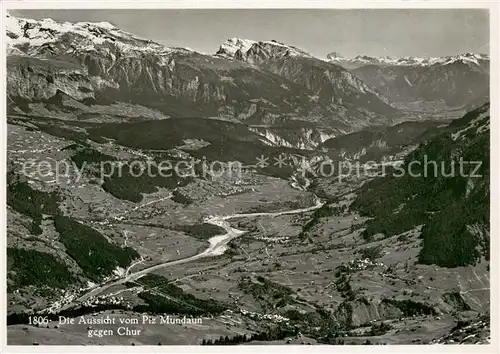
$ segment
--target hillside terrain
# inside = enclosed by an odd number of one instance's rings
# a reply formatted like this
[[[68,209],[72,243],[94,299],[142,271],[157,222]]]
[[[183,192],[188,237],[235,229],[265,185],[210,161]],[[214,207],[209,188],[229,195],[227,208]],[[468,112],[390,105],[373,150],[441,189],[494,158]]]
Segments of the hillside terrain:
[[[352,69],[353,73],[390,100],[399,108],[413,109],[418,108],[429,111],[447,110],[466,107],[471,109],[470,105],[480,106],[486,102],[489,90],[489,56],[484,54],[466,53],[454,56],[430,58],[407,57],[401,58],[392,58],[388,57],[378,58],[363,56],[352,58],[346,58],[334,53],[327,56],[330,62]]]

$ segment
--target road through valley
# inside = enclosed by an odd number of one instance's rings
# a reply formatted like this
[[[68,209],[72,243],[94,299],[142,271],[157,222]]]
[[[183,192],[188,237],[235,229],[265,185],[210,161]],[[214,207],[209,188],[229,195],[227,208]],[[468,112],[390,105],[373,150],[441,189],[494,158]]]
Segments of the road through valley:
[[[276,212],[265,212],[242,214],[235,214],[223,216],[213,216],[204,221],[208,223],[219,226],[225,229],[226,233],[222,235],[215,236],[209,239],[209,247],[202,252],[192,256],[155,265],[127,275],[120,279],[116,279],[92,289],[74,301],[73,304],[82,302],[94,296],[98,295],[104,291],[114,286],[135,280],[151,272],[167,267],[190,262],[204,258],[222,255],[225,251],[229,242],[234,239],[242,235],[246,232],[231,227],[227,220],[237,218],[268,217],[274,217],[284,215],[297,214],[312,211],[321,207],[325,203],[317,198],[315,205],[305,208]]]

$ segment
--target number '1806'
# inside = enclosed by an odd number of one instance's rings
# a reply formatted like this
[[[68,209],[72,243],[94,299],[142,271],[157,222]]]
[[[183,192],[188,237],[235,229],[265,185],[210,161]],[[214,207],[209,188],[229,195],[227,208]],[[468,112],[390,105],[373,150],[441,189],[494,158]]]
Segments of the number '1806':
[[[29,319],[29,324],[32,325],[46,325],[49,323],[49,319],[45,317],[37,316],[30,316]]]

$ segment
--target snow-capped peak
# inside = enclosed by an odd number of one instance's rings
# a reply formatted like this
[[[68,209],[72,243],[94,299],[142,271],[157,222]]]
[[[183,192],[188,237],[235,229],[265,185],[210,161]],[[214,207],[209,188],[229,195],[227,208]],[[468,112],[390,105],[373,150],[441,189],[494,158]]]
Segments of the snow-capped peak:
[[[338,53],[337,52],[333,52],[328,54],[327,55],[327,59],[330,60],[335,60],[335,59],[339,60],[341,59],[346,60],[346,58],[345,58]]]
[[[221,56],[227,56],[231,58],[235,56],[237,51],[240,51],[242,54],[245,53],[257,42],[252,40],[236,37],[232,38],[228,38],[221,46],[219,50]]]
[[[216,55],[230,59],[234,59],[253,62],[257,57],[261,59],[275,58],[279,58],[287,56],[301,56],[310,57],[311,55],[300,49],[274,40],[262,41],[258,41],[236,37],[226,40],[220,47]]]
[[[181,48],[170,48],[160,44],[124,31],[119,29],[109,22],[80,22],[76,23],[64,22],[57,22],[49,18],[40,20],[18,18],[8,15],[6,16],[6,32],[7,36],[6,40],[8,53],[16,54],[23,53],[30,55],[35,53],[43,46],[49,46],[56,43],[60,46],[67,47],[68,52],[79,51],[97,51],[104,45],[114,46],[120,49],[123,53],[130,52],[156,52],[191,51],[187,49]]]
[[[362,65],[367,65],[371,64],[376,65],[416,66],[429,66],[437,64],[445,65],[460,61],[467,64],[472,64],[479,65],[479,61],[488,61],[490,56],[486,54],[470,53],[465,53],[453,56],[435,57],[420,57],[408,56],[397,58],[387,56],[383,57],[372,57],[364,55],[359,55],[353,58],[346,58],[335,52],[334,52],[327,55],[327,60],[333,63],[339,64]]]
[[[478,65],[481,60],[487,61],[490,60],[489,55],[480,53],[472,53],[468,52],[470,53],[465,53],[458,55],[449,57],[445,57],[446,60],[445,60],[444,64],[447,64],[452,63],[457,61],[461,61],[465,63],[472,63]]]

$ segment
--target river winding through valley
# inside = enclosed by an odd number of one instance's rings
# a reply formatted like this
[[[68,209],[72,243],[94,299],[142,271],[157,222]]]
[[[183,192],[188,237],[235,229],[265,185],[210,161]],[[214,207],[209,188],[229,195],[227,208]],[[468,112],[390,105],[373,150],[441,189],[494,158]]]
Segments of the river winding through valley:
[[[275,217],[283,215],[298,214],[312,211],[317,209],[324,205],[325,202],[316,197],[315,205],[309,207],[278,212],[265,212],[242,214],[236,214],[221,216],[214,216],[205,220],[204,222],[224,228],[227,233],[215,236],[209,239],[209,247],[200,253],[196,254],[192,256],[155,265],[130,274],[122,278],[108,282],[91,290],[77,299],[73,304],[82,302],[94,296],[98,295],[104,291],[114,286],[135,280],[151,272],[167,267],[186,263],[205,258],[222,255],[226,251],[228,243],[232,240],[248,232],[239,230],[230,226],[230,224],[227,220],[238,218],[265,217]]]

